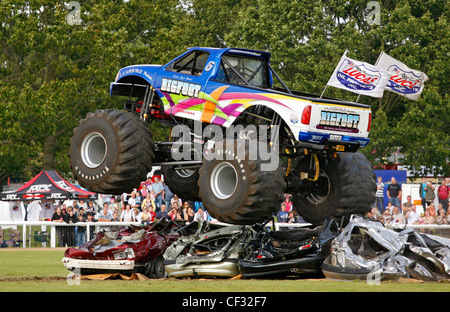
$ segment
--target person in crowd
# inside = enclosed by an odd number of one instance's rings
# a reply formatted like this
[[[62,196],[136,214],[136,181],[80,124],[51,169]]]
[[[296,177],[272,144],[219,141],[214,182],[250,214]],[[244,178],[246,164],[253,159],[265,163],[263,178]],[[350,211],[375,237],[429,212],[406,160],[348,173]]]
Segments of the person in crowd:
[[[163,200],[166,206],[169,207],[172,199],[174,195],[172,191],[169,188],[167,184],[164,184],[163,193]]]
[[[157,176],[154,178],[154,182],[152,185],[152,190],[154,191],[155,195],[155,202],[157,211],[159,211],[163,200],[163,197],[164,187],[162,183]]]
[[[120,222],[136,222],[136,220],[130,204],[127,204],[125,207],[124,211],[123,209],[120,217],[120,219],[119,217]]]
[[[436,219],[435,217],[431,215],[430,210],[431,209],[427,208],[424,213],[423,219],[422,220],[422,224],[436,224]]]
[[[389,224],[392,218],[390,209],[385,209],[385,210],[382,215],[382,219],[381,220],[383,224]]]
[[[181,205],[179,205],[179,202],[173,202],[172,207],[169,212],[173,210],[177,211],[178,214],[182,215],[182,212]]]
[[[74,226],[68,226],[66,227],[65,228],[65,240],[66,244],[70,247],[74,247],[76,242],[76,227]],[[67,210],[69,212],[65,215],[64,219],[65,223],[70,224],[74,224],[78,222],[78,218],[75,216],[73,207],[69,206]]]
[[[148,176],[146,181],[144,182],[146,185],[147,186],[147,190],[150,191],[151,189],[152,183],[153,185],[152,178],[151,176]]]
[[[77,217],[78,218],[80,216],[82,216],[83,219],[86,219],[87,216],[86,215],[84,208],[81,207],[78,212]]]
[[[141,186],[140,193],[142,197],[143,198],[145,199],[147,195],[148,191],[147,185],[146,183],[142,183]]]
[[[289,212],[293,210],[293,205],[291,201],[291,195],[289,194],[285,194],[285,196],[284,203],[286,207],[286,211]]]
[[[190,222],[194,221],[195,213],[193,209],[189,204],[186,211],[186,213],[184,213],[184,220],[188,222]]]
[[[402,206],[403,213],[406,217],[406,214],[410,209],[413,205],[411,195],[409,195],[407,196],[407,200]]]
[[[427,184],[427,180],[426,178],[422,178],[422,183],[420,185],[419,190],[419,194],[421,201],[421,202],[423,209],[426,209],[427,206],[425,205],[427,204],[425,199],[426,189],[425,191]]]
[[[88,208],[87,206],[86,212],[91,212],[95,213],[94,201],[93,203],[93,201],[89,201],[88,204]]]
[[[64,217],[67,213],[67,206],[66,204],[62,204],[61,207],[61,212],[63,215]]]
[[[59,247],[63,247],[65,246],[64,233],[64,227],[62,226],[56,226],[55,228],[58,240],[58,245]],[[57,207],[53,215],[52,216],[51,221],[54,222],[60,223],[64,223],[64,215],[63,215],[61,207]]]
[[[182,212],[181,212],[183,216],[185,216],[189,207],[191,207],[192,209],[192,207],[188,201],[184,201],[182,208]]]
[[[373,207],[370,212],[370,216],[368,216],[374,220],[380,221],[382,217],[382,216],[378,208],[377,207]]]
[[[156,211],[156,206],[154,200],[154,195],[153,197],[154,192],[152,190],[151,192],[147,192],[146,196],[143,201],[142,203],[142,207],[147,207],[148,210],[152,209],[150,210]]]
[[[122,207],[125,207],[128,202],[129,194],[125,193],[124,192],[121,196],[121,203]]]
[[[116,212],[118,216],[119,214],[119,208],[117,202],[116,202],[114,197],[111,197],[109,207],[108,205],[109,210],[113,213]]]
[[[86,243],[86,225],[78,225],[77,228],[76,242],[76,246],[78,247]],[[85,222],[86,220],[83,214],[79,213],[78,216],[78,222]],[[83,208],[80,209],[80,210],[81,211]]]
[[[426,186],[425,189],[425,200],[427,204],[427,207],[431,205],[434,201],[435,197],[435,191],[434,187],[431,182],[432,181],[428,181]]]
[[[140,205],[139,201],[136,196],[136,192],[132,191],[131,194],[130,198],[128,198],[128,204],[130,204],[131,208],[134,209],[136,209],[135,208],[140,210],[141,209],[141,205]]]
[[[436,218],[432,216],[431,216],[429,208],[428,208],[426,209],[425,210],[424,215],[420,222],[420,224],[424,224],[428,225],[432,224],[436,224]],[[431,229],[421,229],[421,232],[431,234]]]
[[[193,221],[199,221],[201,220],[206,221],[211,221],[211,218],[208,212],[201,207],[199,207],[198,211],[195,213]]]
[[[446,180],[444,179],[442,179],[441,184],[438,188],[438,190],[437,191],[439,204],[442,204],[444,210],[447,212],[449,203],[450,191],[450,186],[446,184]]]
[[[162,204],[161,207],[160,211],[158,211],[156,215],[156,219],[160,220],[161,219],[165,219],[167,221],[169,218],[167,213],[167,209],[166,204]]]
[[[113,210],[112,215],[113,216],[111,220],[113,222],[119,222],[120,220],[119,215],[118,217],[118,212]],[[117,231],[121,228],[118,226],[111,226],[110,229],[112,231]]]
[[[177,196],[179,195],[175,194],[174,195],[172,199],[169,207],[173,207],[173,204],[176,203],[177,203],[177,204],[180,208],[182,205],[182,200]]]
[[[131,208],[132,214],[133,212],[134,218],[137,222],[138,220],[138,216],[140,212],[137,208],[133,208],[132,210]]]
[[[280,207],[280,209],[277,214],[277,222],[282,223],[286,223],[288,220],[288,212],[286,210],[286,206],[284,202],[283,202]]]
[[[175,207],[173,207],[168,213],[168,217],[172,220],[183,220],[183,219],[179,210]]]
[[[414,205],[412,205],[410,209],[406,214],[405,217],[407,221],[407,224],[418,224],[420,219],[420,215],[416,210],[416,206]]]
[[[374,206],[379,210],[380,214],[383,212],[384,202],[384,183],[382,182],[382,178],[383,177],[379,176],[377,178],[377,186],[376,195],[375,193],[376,198]]]
[[[430,216],[436,219],[437,219],[437,214],[436,209],[434,205],[434,203],[433,203],[429,205],[427,209],[428,211],[429,209],[430,215]]]
[[[97,219],[95,219],[95,214],[96,216],[95,212],[88,212],[87,215],[86,221],[84,222],[90,223],[97,222]],[[94,231],[92,230],[90,232],[90,235],[89,240],[92,240],[94,237]],[[92,226],[91,228],[92,229]]]
[[[443,205],[441,203],[438,205],[438,209],[436,223],[439,224],[447,224],[447,215],[446,210],[445,210]]]
[[[293,209],[288,212],[288,216],[287,223],[298,223],[298,219],[294,210]]]
[[[385,206],[385,211],[388,210],[389,210],[391,216],[394,206],[393,204],[390,200],[387,204],[386,208]]]
[[[87,207],[87,203],[83,200],[79,200],[79,203],[78,204],[79,208],[83,208],[85,211]]]
[[[100,222],[108,222],[112,220],[113,216],[109,210],[107,205],[104,205],[102,209],[97,215],[97,220]]]
[[[142,202],[143,198],[140,192],[136,189],[134,189],[134,190],[136,197],[136,203],[139,207],[136,208],[141,209]]]
[[[401,204],[402,190],[401,185],[397,183],[397,181],[394,176],[391,179],[391,183],[388,187],[387,190],[387,194],[390,202],[392,202],[393,206],[399,207],[399,211],[401,211]]]
[[[400,212],[399,208],[395,206],[394,205],[392,216],[392,221],[390,222],[397,224],[405,224],[406,222],[406,220],[402,212]]]
[[[75,217],[77,217],[79,208],[77,204],[76,206],[73,206],[73,213]]]
[[[147,207],[143,207],[142,210],[142,211],[138,216],[138,222],[145,226],[148,225],[155,220],[156,215],[153,211],[148,209]]]

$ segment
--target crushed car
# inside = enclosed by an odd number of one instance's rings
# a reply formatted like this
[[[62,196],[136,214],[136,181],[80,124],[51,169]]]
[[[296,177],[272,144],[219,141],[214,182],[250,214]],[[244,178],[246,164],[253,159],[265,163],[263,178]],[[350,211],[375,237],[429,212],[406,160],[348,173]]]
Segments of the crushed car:
[[[330,253],[331,242],[339,233],[339,226],[337,222],[332,220],[325,220],[324,224],[320,226],[312,228],[308,227],[296,228],[287,230],[271,231],[264,227],[247,245],[247,252],[245,258],[238,262],[239,270],[242,278],[257,278],[297,276],[323,276],[320,268],[322,263]]]
[[[397,280],[401,278],[413,278],[428,281],[434,281],[450,278],[450,239],[417,232],[410,227],[399,231],[388,229],[380,222],[354,215],[341,233],[331,243],[331,254],[326,258],[321,267],[324,274],[328,279],[351,280],[355,279],[366,280]]]
[[[241,278],[253,278],[282,277],[290,275],[322,275],[320,267],[325,258],[329,255],[331,241],[339,234],[339,225],[334,221],[326,220],[322,226],[314,227],[297,228],[288,230],[272,231],[265,224],[243,225],[237,225],[211,229],[211,223],[204,223],[194,235],[180,238],[169,246],[164,254],[164,265],[169,277],[234,277],[240,275]]]
[[[233,277],[239,275],[238,261],[244,257],[246,251],[245,246],[257,232],[256,226],[243,225],[225,226],[215,225],[209,222],[199,222],[198,229],[196,233],[192,235],[181,237],[167,248],[164,254],[164,265],[169,277]]]
[[[66,249],[62,263],[69,270],[81,274],[116,273],[128,274],[137,273],[141,273],[151,278],[162,278],[166,276],[163,264],[163,254],[168,246],[183,235],[189,235],[196,232],[196,222],[185,226],[184,222],[166,221],[162,219],[145,226],[132,226],[122,227],[115,231],[99,231],[93,239],[77,248],[70,248]]]

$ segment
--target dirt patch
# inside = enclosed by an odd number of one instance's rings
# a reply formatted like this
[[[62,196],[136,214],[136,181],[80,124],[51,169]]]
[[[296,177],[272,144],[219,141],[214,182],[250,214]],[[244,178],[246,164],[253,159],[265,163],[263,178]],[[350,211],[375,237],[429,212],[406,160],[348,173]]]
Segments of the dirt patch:
[[[46,282],[57,281],[66,280],[66,277],[55,276],[49,277],[45,277],[35,276],[33,277],[4,277],[0,278],[0,282],[20,282],[35,281]]]

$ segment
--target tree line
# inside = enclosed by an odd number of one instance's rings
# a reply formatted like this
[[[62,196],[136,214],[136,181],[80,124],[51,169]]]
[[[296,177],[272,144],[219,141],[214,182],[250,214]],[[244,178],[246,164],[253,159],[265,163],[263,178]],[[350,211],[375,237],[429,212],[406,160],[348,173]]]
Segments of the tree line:
[[[291,89],[320,94],[343,53],[348,48],[348,57],[374,64],[382,50],[414,69],[425,72],[430,78],[419,100],[411,101],[388,91],[381,100],[362,96],[359,101],[370,105],[372,109],[371,143],[363,151],[375,165],[385,162],[387,156],[398,150],[404,155],[402,163],[416,170],[424,167],[436,174],[450,176],[450,120],[448,95],[449,61],[449,6],[445,0],[404,1],[318,0],[219,0],[89,1],[2,0],[0,4],[0,176],[1,183],[9,176],[27,180],[43,169],[55,169],[65,176],[71,175],[67,152],[72,131],[86,114],[99,108],[122,108],[122,101],[109,96],[109,85],[121,67],[138,63],[163,64],[192,46],[235,47],[264,50],[272,53],[272,65]],[[355,101],[357,95],[339,89],[327,88],[325,96]],[[152,125],[156,137],[165,137],[166,129]]]

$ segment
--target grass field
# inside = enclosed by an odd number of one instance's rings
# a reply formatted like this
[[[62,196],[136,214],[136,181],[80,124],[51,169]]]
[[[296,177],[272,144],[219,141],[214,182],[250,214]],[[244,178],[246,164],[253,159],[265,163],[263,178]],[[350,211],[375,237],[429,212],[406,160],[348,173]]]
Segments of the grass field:
[[[173,278],[143,281],[131,280],[82,280],[77,283],[68,282],[67,277],[69,273],[62,264],[63,249],[40,249],[6,248],[0,250],[0,292],[166,292],[222,292],[233,293],[256,292],[260,293],[285,292],[397,292],[401,293],[408,292],[450,292],[450,282],[426,283],[410,280],[399,282],[383,282],[379,285],[370,285],[363,281],[331,281],[323,279],[258,280],[204,279],[173,279]]]

